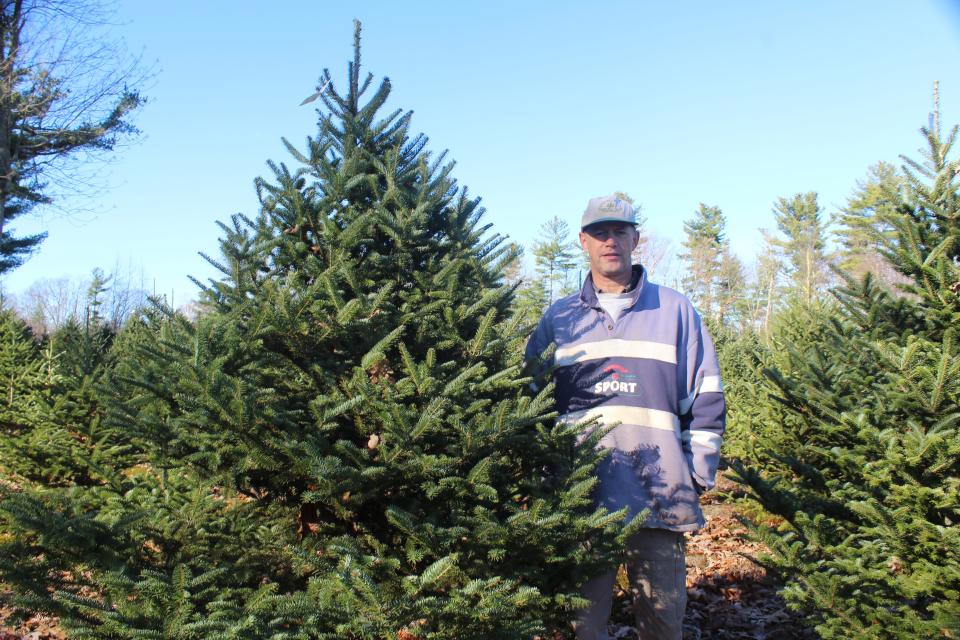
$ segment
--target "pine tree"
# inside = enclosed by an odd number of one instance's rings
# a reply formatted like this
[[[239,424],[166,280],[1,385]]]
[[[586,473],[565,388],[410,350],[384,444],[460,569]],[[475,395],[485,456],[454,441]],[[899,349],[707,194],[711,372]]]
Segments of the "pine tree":
[[[883,161],[870,167],[867,179],[858,183],[856,188],[838,217],[839,226],[836,233],[843,245],[838,265],[843,270],[858,279],[868,272],[876,279],[885,284],[903,283],[903,279],[881,255],[882,246],[875,240],[878,235],[892,235],[893,231],[883,220],[888,219],[894,211],[899,201],[903,180],[893,165]]]
[[[822,217],[822,210],[817,202],[817,194],[813,192],[795,194],[792,198],[779,198],[772,209],[780,236],[768,236],[768,242],[778,250],[783,262],[790,292],[805,302],[811,302],[830,282],[830,261],[826,251],[827,226]]]
[[[694,218],[684,222],[684,231],[687,239],[682,243],[685,250],[681,257],[686,263],[686,274],[683,279],[684,290],[705,317],[715,318],[717,304],[715,291],[720,278],[721,254],[725,240],[724,233],[725,220],[719,207],[700,204]]]
[[[43,486],[96,485],[102,481],[98,470],[103,463],[113,464],[126,448],[126,438],[107,432],[101,423],[104,413],[101,401],[101,386],[110,367],[110,347],[114,334],[98,312],[107,282],[96,273],[89,290],[85,313],[86,319],[82,325],[75,320],[68,321],[43,342],[21,356],[25,367],[44,369],[45,391],[25,415],[36,416],[7,434],[4,447],[7,451],[5,467],[17,477]],[[33,343],[25,338],[19,342],[21,350]],[[14,414],[21,409],[19,402],[12,401]]]
[[[505,282],[515,288],[515,292],[512,313],[529,327],[532,332],[547,306],[547,292],[541,280],[524,272],[523,258],[524,250],[522,246],[514,243],[513,248],[517,257],[506,267],[505,276]]]
[[[638,233],[638,243],[631,255],[632,264],[642,264],[645,266],[650,263],[652,239],[646,229],[646,218],[644,214],[642,205],[636,202],[635,198],[623,191],[614,191],[613,195],[618,198],[627,202],[634,208],[636,219],[636,226]],[[589,272],[589,259],[581,249],[581,252],[584,256],[584,271]]]
[[[571,280],[571,274],[577,266],[576,258],[581,251],[576,243],[570,240],[570,231],[567,223],[555,216],[541,225],[539,238],[533,242],[532,251],[534,256],[537,276],[546,292],[546,306],[550,305],[556,300],[573,292],[576,286]]]
[[[143,79],[135,63],[127,65],[121,48],[100,34],[90,32],[90,28],[110,22],[99,3],[67,0],[1,0],[0,5],[0,273],[18,267],[47,234],[15,237],[10,223],[37,206],[53,202],[51,186],[84,182],[83,167],[100,152],[112,150],[117,142],[137,132],[130,122],[130,116],[144,101],[130,86]],[[82,155],[83,163],[67,164]]]
[[[43,351],[25,324],[10,309],[0,309],[0,389],[0,472],[0,476],[16,483],[25,480],[23,472],[30,469],[24,465],[23,456],[24,445],[32,439],[31,434],[47,425],[50,419],[51,389],[59,380],[50,351]]]
[[[763,250],[758,256],[754,266],[754,276],[747,294],[748,313],[752,327],[765,336],[769,336],[771,322],[778,307],[779,294],[783,286],[782,280],[783,264],[772,242],[772,238],[767,230],[761,230],[765,239]]]
[[[686,252],[680,256],[686,263],[683,287],[704,316],[720,323],[731,320],[745,285],[742,264],[731,251],[725,233],[726,220],[720,208],[701,203],[692,219],[684,222],[685,240],[683,244]]]
[[[727,244],[721,258],[720,271],[720,279],[718,285],[718,301],[717,316],[721,321],[734,326],[743,327],[748,324],[749,312],[749,303],[746,296],[747,282],[743,263]]]
[[[759,529],[774,551],[774,562],[790,581],[785,593],[791,602],[815,612],[823,638],[927,638],[960,636],[960,398],[960,351],[955,330],[960,324],[960,206],[957,178],[959,163],[949,157],[958,129],[943,138],[936,124],[922,130],[930,149],[921,162],[905,159],[904,187],[893,208],[878,208],[872,239],[905,280],[898,293],[878,284],[869,272],[859,280],[847,275],[834,303],[821,310],[798,308],[789,324],[775,329],[779,364],[770,370],[768,439],[756,448],[757,464],[739,470],[765,508],[785,519],[782,527]]]
[[[238,214],[222,227],[220,277],[202,286],[205,311],[194,323],[163,307],[145,314],[117,337],[124,348],[114,371],[108,425],[131,435],[134,450],[125,466],[108,470],[98,490],[11,496],[1,504],[14,537],[2,550],[30,561],[0,565],[0,577],[20,589],[22,606],[54,611],[78,637],[331,638],[523,638],[563,624],[581,602],[574,586],[605,562],[622,515],[592,509],[597,433],[577,448],[577,427],[554,425],[550,388],[532,396],[522,366],[523,324],[509,315],[513,289],[503,283],[503,267],[513,259],[511,248],[479,222],[484,209],[450,178],[452,164],[426,150],[426,137],[410,134],[410,112],[380,115],[391,85],[360,74],[359,23],[345,91],[339,92],[326,70],[320,80],[321,115],[317,137],[308,138],[304,153],[287,144],[299,167],[269,162],[274,176],[256,182],[260,211],[254,218]]]

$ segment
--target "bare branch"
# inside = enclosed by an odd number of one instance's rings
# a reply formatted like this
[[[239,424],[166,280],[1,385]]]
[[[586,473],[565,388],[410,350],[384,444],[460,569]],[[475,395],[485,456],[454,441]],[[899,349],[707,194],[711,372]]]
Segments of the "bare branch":
[[[129,118],[144,103],[140,94],[129,87],[144,84],[151,74],[138,57],[129,55],[122,41],[112,35],[110,20],[114,5],[104,0],[0,0],[0,273],[16,266],[44,237],[13,238],[8,222],[40,205],[47,205],[63,194],[81,192],[89,183],[91,161],[101,161],[119,142],[139,133]]]

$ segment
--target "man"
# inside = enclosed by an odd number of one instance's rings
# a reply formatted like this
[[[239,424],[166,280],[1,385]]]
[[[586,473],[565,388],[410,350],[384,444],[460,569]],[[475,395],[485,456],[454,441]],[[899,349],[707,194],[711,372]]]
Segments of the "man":
[[[665,640],[682,638],[682,620],[686,603],[683,532],[695,530],[704,524],[698,495],[714,485],[725,419],[725,407],[717,359],[712,342],[690,302],[676,291],[649,282],[643,266],[631,264],[631,254],[639,240],[633,206],[616,196],[591,198],[581,219],[580,241],[589,258],[590,272],[579,293],[557,301],[547,311],[527,344],[526,359],[537,359],[551,343],[557,345],[553,358],[556,404],[562,420],[582,423],[597,417],[600,424],[617,425],[600,442],[612,450],[598,468],[597,503],[612,510],[628,508],[631,518],[646,512],[644,528],[627,543],[626,563],[634,595],[636,626],[642,638]],[[591,579],[582,590],[593,605],[579,612],[575,631],[579,640],[605,639],[616,571]]]

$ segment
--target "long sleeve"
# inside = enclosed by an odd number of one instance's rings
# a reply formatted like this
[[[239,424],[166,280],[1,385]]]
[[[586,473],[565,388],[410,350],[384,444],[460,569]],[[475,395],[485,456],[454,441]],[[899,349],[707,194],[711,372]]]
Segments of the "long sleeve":
[[[679,408],[683,446],[693,479],[700,489],[705,490],[714,486],[725,425],[725,402],[717,357],[711,338],[697,316],[686,354],[686,377]]]

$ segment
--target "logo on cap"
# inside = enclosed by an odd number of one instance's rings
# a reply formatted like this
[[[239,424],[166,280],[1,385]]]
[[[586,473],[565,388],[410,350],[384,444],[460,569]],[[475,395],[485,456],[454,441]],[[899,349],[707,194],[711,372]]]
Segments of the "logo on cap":
[[[620,212],[623,208],[623,202],[618,198],[613,198],[615,199],[603,201],[599,206],[599,210],[605,212]]]

